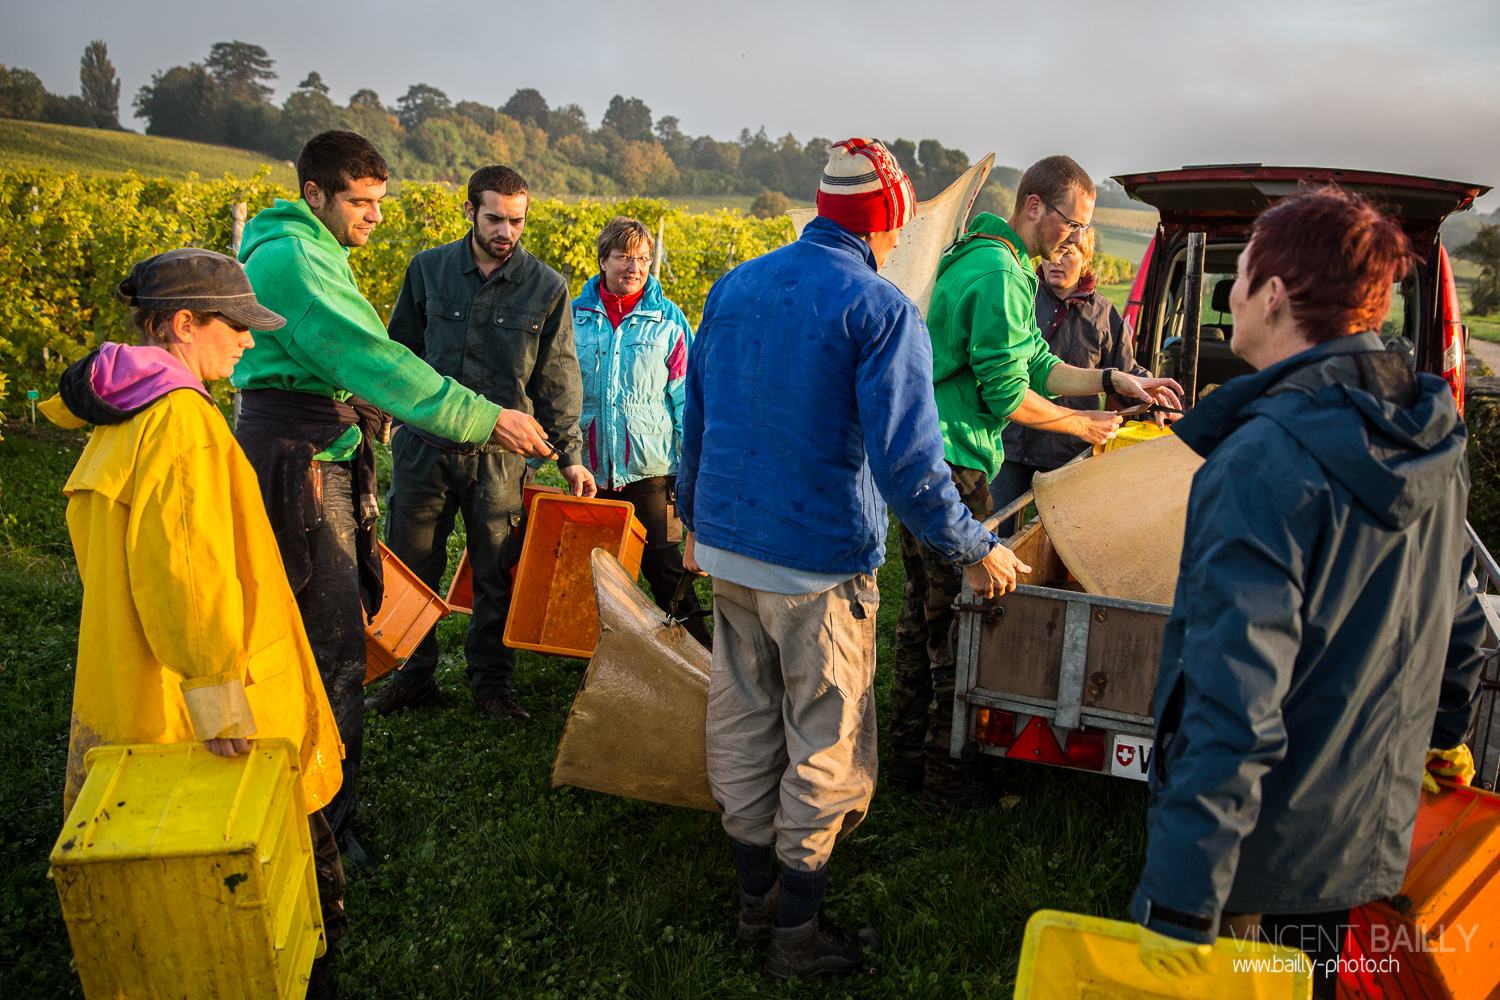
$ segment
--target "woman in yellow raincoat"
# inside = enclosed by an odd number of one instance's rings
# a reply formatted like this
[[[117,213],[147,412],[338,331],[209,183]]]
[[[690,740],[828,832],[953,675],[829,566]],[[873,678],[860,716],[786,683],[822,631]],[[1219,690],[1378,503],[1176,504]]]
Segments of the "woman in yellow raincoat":
[[[331,832],[320,811],[340,788],[343,748],[262,501],[257,477],[203,384],[227,376],[253,340],[249,329],[278,329],[286,321],[258,304],[241,267],[233,257],[187,248],[140,261],[116,292],[133,310],[143,347],[107,343],[65,371],[57,395],[40,406],[60,426],[97,425],[65,488],[69,529],[84,588],[64,803],[69,812],[85,778],[83,756],[94,745],[204,742],[210,751],[228,758],[249,750],[248,737],[289,739],[301,749],[301,779],[312,828],[328,943],[336,941],[348,926],[342,912],[343,872]],[[324,957],[314,969],[312,997],[332,986]]]

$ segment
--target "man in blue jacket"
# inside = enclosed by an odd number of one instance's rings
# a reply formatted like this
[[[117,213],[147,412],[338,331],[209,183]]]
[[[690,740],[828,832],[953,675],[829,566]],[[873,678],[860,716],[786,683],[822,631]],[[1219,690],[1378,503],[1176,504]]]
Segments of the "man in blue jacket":
[[[678,484],[679,513],[687,530],[685,564],[714,576],[715,638],[707,723],[709,780],[733,848],[742,893],[738,945],[770,944],[766,970],[779,979],[849,971],[879,939],[873,930],[843,931],[819,915],[833,843],[855,829],[867,813],[876,782],[875,617],[880,598],[874,573],[884,560],[888,503],[903,524],[965,572],[980,597],[1010,590],[1022,565],[964,508],[948,472],[933,394],[931,344],[916,305],[876,272],[915,207],[911,185],[883,144],[852,138],[834,145],[817,194],[818,212],[797,242],[739,266],[713,287],[689,361]]]
[[[1214,936],[1260,937],[1307,952],[1314,964],[1314,997],[1332,997],[1350,908],[1397,894],[1403,881],[1426,762],[1462,773],[1469,754],[1462,745],[1477,703],[1484,616],[1468,580],[1474,556],[1466,537],[1466,430],[1443,379],[1413,372],[1398,354],[1385,351],[1378,330],[1411,249],[1399,227],[1356,195],[1326,191],[1285,200],[1258,218],[1232,294],[1233,350],[1260,371],[1226,383],[1174,426],[1179,437],[1207,460],[1193,479],[1174,607],[1167,626],[1155,699],[1157,736],[1148,824],[1147,863],[1130,910],[1143,927],[1140,951],[1144,963],[1162,977],[1212,972]]]

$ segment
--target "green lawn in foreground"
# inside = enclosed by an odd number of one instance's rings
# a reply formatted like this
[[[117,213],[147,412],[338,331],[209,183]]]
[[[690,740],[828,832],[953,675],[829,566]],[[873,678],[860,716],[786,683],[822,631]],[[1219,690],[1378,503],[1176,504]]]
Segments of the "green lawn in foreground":
[[[779,985],[761,977],[760,958],[731,948],[736,902],[732,862],[717,816],[550,786],[547,776],[562,726],[585,664],[520,653],[516,696],[534,713],[533,723],[519,730],[477,715],[469,706],[462,660],[463,615],[440,624],[442,705],[367,723],[359,835],[384,867],[374,878],[352,884],[346,902],[353,926],[340,964],[342,993],[348,998],[464,998],[1009,997],[1025,920],[1042,906],[1121,917],[1142,864],[1145,785],[1023,763],[999,762],[999,780],[1023,801],[1010,811],[935,817],[882,781],[866,823],[834,853],[827,909],[840,922],[878,926],[887,942],[865,972],[837,982]],[[32,546],[32,559],[0,561],[0,907],[0,995],[9,1000],[81,996],[46,859],[58,830],[80,592],[60,557],[38,566],[37,558],[67,541],[59,492],[85,438],[77,434],[38,440],[9,424],[0,445],[0,514],[13,529],[12,547]],[[891,658],[903,574],[898,560],[880,571],[878,702],[883,726],[888,719]]]
[[[206,177],[219,177],[226,173],[246,178],[266,164],[271,165],[270,179],[295,190],[296,176],[293,166],[260,153],[234,148],[127,132],[84,128],[0,118],[0,172],[42,168],[93,175],[118,175],[132,170],[145,176],[162,176],[183,179],[192,171]]]

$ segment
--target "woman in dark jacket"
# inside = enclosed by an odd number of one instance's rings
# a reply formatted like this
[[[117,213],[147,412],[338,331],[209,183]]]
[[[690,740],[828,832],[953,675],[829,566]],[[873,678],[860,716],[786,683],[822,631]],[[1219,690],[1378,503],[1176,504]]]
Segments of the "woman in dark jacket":
[[[1044,261],[1038,269],[1039,285],[1035,303],[1036,321],[1051,352],[1067,364],[1090,369],[1112,368],[1137,376],[1152,377],[1151,371],[1136,363],[1133,350],[1134,332],[1115,307],[1097,288],[1092,265],[1094,234],[1089,229],[1080,243],[1068,247],[1057,262]],[[1029,428],[1012,421],[1003,433],[1004,463],[989,488],[997,512],[1029,490],[1036,472],[1053,470],[1067,463],[1089,445],[1079,437]],[[1056,405],[1082,410],[1096,410],[1101,407],[1097,396],[1057,398]],[[1019,528],[1018,518],[1011,518],[996,529],[1001,538],[1007,538]],[[1111,406],[1131,405],[1134,401],[1120,401],[1111,396]]]

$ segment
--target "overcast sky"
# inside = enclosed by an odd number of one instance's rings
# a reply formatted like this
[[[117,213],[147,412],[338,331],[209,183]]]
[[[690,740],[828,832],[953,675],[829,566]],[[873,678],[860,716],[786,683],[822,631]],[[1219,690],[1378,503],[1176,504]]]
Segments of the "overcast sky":
[[[676,114],[685,133],[727,139],[764,125],[772,135],[930,138],[1019,167],[1052,152],[1069,152],[1095,176],[1197,163],[1251,161],[1411,172],[1487,184],[1500,184],[1500,17],[1495,0],[1230,0],[1038,3],[783,0],[607,3],[592,1],[499,4],[370,0],[345,6],[297,0],[226,4],[189,0],[47,0],[0,0],[5,6],[0,62],[34,70],[54,92],[77,93],[79,56],[90,38],[103,38],[122,79],[122,120],[135,129],[128,100],[158,70],[204,58],[214,41],[241,40],[264,46],[276,61],[279,102],[311,69],[319,72],[341,104],[354,90],[371,86],[390,105],[414,82],[429,83],[451,96],[499,106],[519,87],[537,87],[553,106],[577,102],[596,125],[612,94],[641,97],[657,117]],[[1480,202],[1486,210],[1500,206],[1498,193]]]

